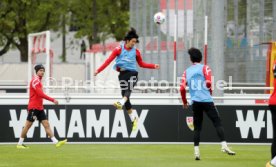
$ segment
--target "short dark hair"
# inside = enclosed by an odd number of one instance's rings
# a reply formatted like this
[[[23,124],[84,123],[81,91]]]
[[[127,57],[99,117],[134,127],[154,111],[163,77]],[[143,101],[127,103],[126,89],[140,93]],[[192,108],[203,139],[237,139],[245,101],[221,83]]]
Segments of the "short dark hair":
[[[139,43],[139,39],[138,41],[139,36],[137,34],[135,29],[131,27],[131,28],[127,33],[124,38],[124,41],[130,40],[134,38],[138,39],[137,40],[137,43]]]
[[[190,56],[190,60],[194,63],[195,62],[201,62],[202,60],[202,54],[200,50],[196,48],[193,47],[189,49],[188,52]]]

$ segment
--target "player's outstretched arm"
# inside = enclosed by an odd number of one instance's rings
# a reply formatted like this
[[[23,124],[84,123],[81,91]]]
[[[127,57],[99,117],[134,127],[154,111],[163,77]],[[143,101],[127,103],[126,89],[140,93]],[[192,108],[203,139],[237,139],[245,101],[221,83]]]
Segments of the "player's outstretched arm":
[[[52,102],[55,103],[56,100],[53,98],[46,95],[43,91],[41,87],[42,86],[37,85],[35,88],[35,90],[38,96],[42,98]],[[58,105],[58,102],[57,103]]]
[[[136,53],[136,59],[139,66],[143,68],[155,69],[159,69],[160,67],[160,65],[159,64],[155,64],[147,63],[142,60],[142,57],[139,50],[137,48]]]
[[[95,71],[94,76],[98,76],[96,75],[98,74],[106,68],[117,56],[118,55],[120,54],[121,50],[121,49],[122,48],[118,47],[114,49],[111,54],[99,68]]]

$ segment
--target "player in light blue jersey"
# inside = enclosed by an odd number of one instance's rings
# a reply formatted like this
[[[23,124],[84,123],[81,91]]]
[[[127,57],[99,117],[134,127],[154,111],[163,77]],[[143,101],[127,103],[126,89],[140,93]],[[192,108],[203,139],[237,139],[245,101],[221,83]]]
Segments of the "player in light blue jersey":
[[[200,140],[200,135],[202,127],[203,117],[203,113],[205,112],[212,122],[216,129],[217,134],[220,139],[222,147],[221,150],[229,155],[235,155],[235,152],[231,151],[227,145],[225,140],[224,129],[222,126],[220,117],[217,110],[215,106],[211,95],[212,95],[211,69],[206,65],[200,64],[202,58],[202,54],[198,49],[194,48],[190,48],[188,52],[190,56],[190,59],[193,64],[183,73],[182,80],[180,87],[181,94],[184,108],[188,108],[189,103],[187,102],[186,95],[186,84],[189,88],[189,92],[191,97],[191,101],[193,112],[194,134],[194,152],[196,160],[200,160],[199,144]]]
[[[156,69],[160,68],[159,64],[153,64],[144,62],[141,55],[140,51],[134,45],[139,42],[139,37],[134,28],[131,29],[126,35],[123,43],[119,46],[114,49],[111,54],[106,60],[96,71],[94,75],[98,75],[102,71],[115,59],[114,69],[120,73],[118,77],[121,89],[122,99],[114,103],[114,106],[118,109],[122,110],[124,106],[128,113],[130,117],[132,124],[132,130],[136,130],[138,125],[138,121],[133,112],[132,105],[130,101],[130,96],[138,80],[138,69],[137,64],[143,68]]]

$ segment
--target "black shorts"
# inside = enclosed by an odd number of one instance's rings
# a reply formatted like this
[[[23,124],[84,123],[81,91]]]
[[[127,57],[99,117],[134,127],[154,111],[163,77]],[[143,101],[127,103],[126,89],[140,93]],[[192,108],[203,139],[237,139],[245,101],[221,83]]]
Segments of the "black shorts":
[[[205,112],[209,118],[213,123],[215,127],[219,127],[223,125],[221,125],[221,120],[218,112],[216,107],[215,106],[213,102],[196,102],[194,101],[192,105],[194,121],[194,126],[199,128],[199,130],[201,130],[203,119],[203,112]]]
[[[121,71],[118,77],[120,84],[121,89],[124,90],[133,90],[133,89],[136,84],[138,80],[138,72],[134,71],[130,71],[126,70],[127,71]]]
[[[27,120],[31,122],[35,122],[33,121],[38,120],[40,122],[44,120],[47,120],[46,114],[45,114],[44,110],[40,110],[32,109],[28,111],[28,113]]]

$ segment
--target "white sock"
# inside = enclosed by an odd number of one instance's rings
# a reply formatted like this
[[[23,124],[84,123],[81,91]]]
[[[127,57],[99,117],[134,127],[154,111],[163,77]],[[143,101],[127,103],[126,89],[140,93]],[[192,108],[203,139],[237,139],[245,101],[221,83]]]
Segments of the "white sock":
[[[19,140],[18,145],[22,145],[24,140],[25,139],[20,137]]]
[[[123,105],[124,105],[126,101],[125,98],[122,98],[119,102]]]
[[[275,166],[276,166],[276,156],[271,160],[271,164]]]
[[[58,141],[54,136],[52,137],[51,138],[52,142],[55,144],[59,143],[58,142]]]
[[[221,144],[222,147],[225,148],[227,147],[227,145],[226,141],[222,141]]]
[[[134,114],[133,113],[133,112],[129,114],[129,116],[131,120],[131,122],[133,122],[135,118]]]
[[[195,153],[199,153],[199,146],[194,146],[194,151]]]

